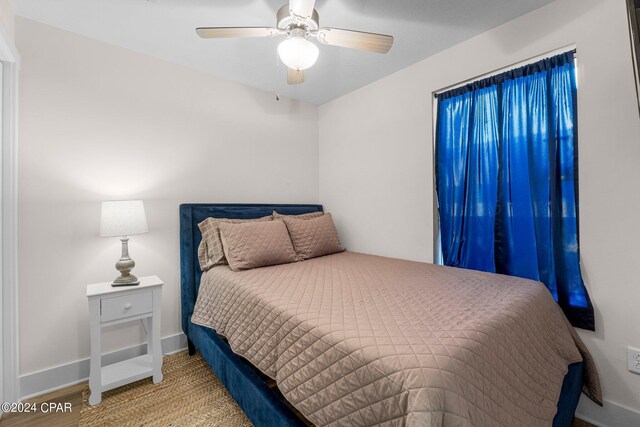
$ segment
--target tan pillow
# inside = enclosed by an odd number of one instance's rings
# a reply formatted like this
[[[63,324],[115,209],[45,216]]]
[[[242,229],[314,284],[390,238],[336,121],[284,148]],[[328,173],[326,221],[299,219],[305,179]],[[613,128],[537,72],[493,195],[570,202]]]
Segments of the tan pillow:
[[[236,224],[228,223],[220,223],[220,233],[226,258],[232,270],[236,271],[271,265],[288,263],[296,261],[296,255],[286,226],[281,220],[267,222],[256,222]]]
[[[227,264],[220,237],[219,226],[220,223],[240,223],[251,222],[272,221],[272,216],[265,216],[265,217],[254,219],[240,219],[218,218],[210,217],[198,224],[200,230],[202,235],[202,240],[198,248],[198,257],[200,266],[202,271],[206,271],[215,266]]]
[[[325,214],[321,211],[308,213],[295,215],[289,215],[281,214],[273,210],[272,215],[274,219],[280,219],[286,217],[290,217],[307,220],[307,219],[311,219],[319,217],[324,215]]]
[[[298,260],[304,260],[330,254],[344,251],[346,249],[341,245],[337,231],[333,222],[331,214],[326,214],[316,218],[305,220],[292,217],[282,217],[285,223],[289,232]]]

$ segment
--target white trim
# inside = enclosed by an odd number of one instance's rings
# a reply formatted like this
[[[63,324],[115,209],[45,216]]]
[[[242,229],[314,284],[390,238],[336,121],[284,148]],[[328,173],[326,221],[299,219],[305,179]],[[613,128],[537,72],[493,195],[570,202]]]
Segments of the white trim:
[[[603,407],[598,406],[584,395],[582,395],[576,410],[576,418],[578,418],[599,427],[615,427],[640,426],[640,413],[621,405],[605,400]]]
[[[78,361],[23,375],[20,376],[20,389],[22,393],[20,400],[28,399],[86,381],[88,380],[90,371],[89,367],[90,363],[90,358],[85,358]],[[115,363],[146,354],[146,343],[111,352],[102,355],[102,364],[106,365]],[[187,337],[182,333],[162,338],[162,350],[163,355],[169,355],[187,348]]]
[[[4,61],[3,65],[2,116],[2,197],[2,308],[3,395],[5,401],[12,402],[16,401],[19,395],[18,377],[19,373],[18,300],[18,190],[17,179],[18,175],[17,116],[18,64]]]
[[[436,154],[436,147],[438,112],[438,99],[434,92],[431,94],[432,102],[432,138],[431,142],[432,164],[432,172],[433,216],[433,254],[432,263],[438,265],[444,265],[442,256],[441,235],[439,219],[439,210],[437,190],[437,169],[436,165],[437,161]]]
[[[1,279],[2,305],[1,333],[2,345],[2,395],[4,401],[15,402],[19,395],[19,384],[18,379],[19,369],[18,310],[18,187],[17,183],[18,171],[18,130],[17,126],[18,114],[18,75],[20,64],[20,58],[15,46],[4,25],[0,21],[0,60],[3,64],[2,91],[2,161],[1,165],[2,197],[1,227],[2,231],[2,275]]]

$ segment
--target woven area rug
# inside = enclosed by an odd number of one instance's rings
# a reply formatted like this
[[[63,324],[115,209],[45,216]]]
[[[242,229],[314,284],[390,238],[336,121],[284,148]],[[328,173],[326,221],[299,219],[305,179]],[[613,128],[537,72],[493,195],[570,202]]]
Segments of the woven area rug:
[[[87,427],[126,426],[226,426],[250,427],[251,423],[199,354],[189,357],[186,351],[164,358],[163,366],[164,380],[158,384],[153,384],[150,378],[143,380],[103,393],[101,403],[93,408],[88,403],[89,392],[88,388],[84,390],[79,426]]]

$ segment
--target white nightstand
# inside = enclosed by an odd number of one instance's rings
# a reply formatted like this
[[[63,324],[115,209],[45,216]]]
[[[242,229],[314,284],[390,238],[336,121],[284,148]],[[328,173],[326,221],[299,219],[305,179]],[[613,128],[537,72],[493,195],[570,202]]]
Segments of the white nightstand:
[[[95,405],[101,402],[102,392],[148,377],[153,376],[153,383],[162,382],[162,355],[160,329],[161,295],[163,282],[156,276],[140,277],[140,285],[134,286],[112,287],[109,282],[88,285],[87,290],[90,318],[91,346],[90,376],[89,385],[91,392],[89,403]],[[101,364],[101,327],[139,320],[143,320],[147,333],[147,354],[117,363],[105,366]]]

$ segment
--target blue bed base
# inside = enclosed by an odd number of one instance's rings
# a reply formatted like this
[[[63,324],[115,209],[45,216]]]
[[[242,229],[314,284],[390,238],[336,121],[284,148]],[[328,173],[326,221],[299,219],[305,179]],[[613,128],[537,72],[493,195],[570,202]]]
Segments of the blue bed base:
[[[196,325],[190,322],[198,292],[201,275],[197,255],[197,250],[201,237],[197,224],[209,217],[239,218],[243,219],[256,218],[268,215],[274,210],[284,214],[297,214],[322,211],[322,206],[314,204],[281,205],[271,204],[182,204],[179,211],[180,221],[180,248],[182,328],[188,339],[190,355],[197,349],[226,388],[254,425],[258,427],[283,427],[304,426],[302,420],[289,408],[280,394],[269,388],[262,376],[249,366],[247,361],[233,352],[227,343],[216,334],[213,330]],[[583,381],[583,362],[570,365],[564,380],[558,406],[558,411],[553,421],[553,427],[570,427],[573,421],[575,411],[580,397]]]

